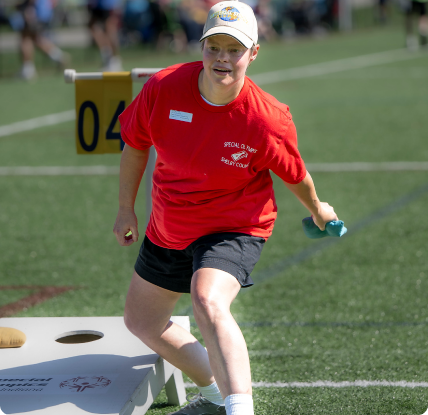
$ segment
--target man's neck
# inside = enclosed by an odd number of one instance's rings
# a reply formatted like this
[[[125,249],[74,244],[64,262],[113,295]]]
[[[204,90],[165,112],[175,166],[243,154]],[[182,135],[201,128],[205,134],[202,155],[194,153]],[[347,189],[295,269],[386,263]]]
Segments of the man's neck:
[[[245,80],[243,79],[238,83],[229,86],[217,85],[210,82],[205,73],[203,68],[199,75],[198,84],[199,90],[202,96],[212,103],[218,105],[226,105],[232,101],[237,98],[244,84]]]

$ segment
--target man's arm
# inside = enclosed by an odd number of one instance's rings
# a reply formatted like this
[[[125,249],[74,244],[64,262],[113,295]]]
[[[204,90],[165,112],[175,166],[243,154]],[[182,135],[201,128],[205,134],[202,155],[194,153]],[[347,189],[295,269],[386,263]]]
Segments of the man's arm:
[[[139,236],[138,231],[138,222],[134,210],[134,206],[140,183],[148,161],[150,149],[144,150],[138,150],[125,144],[125,146],[122,153],[120,167],[119,207],[118,215],[115,222],[113,231],[120,245],[124,246],[128,246],[137,241]],[[130,230],[132,233],[132,239],[126,241],[125,236]]]
[[[326,223],[335,220],[339,220],[333,208],[328,203],[320,202],[316,193],[314,183],[308,171],[305,178],[299,184],[292,184],[284,182],[286,186],[310,212],[315,224],[323,231],[325,228]]]

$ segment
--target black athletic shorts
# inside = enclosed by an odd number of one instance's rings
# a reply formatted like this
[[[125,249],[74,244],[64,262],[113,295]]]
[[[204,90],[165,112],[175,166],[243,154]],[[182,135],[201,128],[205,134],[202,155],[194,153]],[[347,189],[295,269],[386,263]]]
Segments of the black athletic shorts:
[[[171,291],[183,293],[190,293],[192,274],[200,268],[215,268],[229,273],[235,277],[244,288],[254,284],[250,274],[258,260],[266,239],[241,233],[219,233],[204,236],[198,239],[183,250],[176,250],[160,247],[154,244],[145,235],[135,266],[135,270],[140,277],[158,286]]]
[[[115,10],[111,10],[99,8],[94,8],[90,6],[88,6],[88,10],[90,15],[89,23],[89,27],[90,26],[97,22],[101,23],[105,23],[107,19],[115,13]]]
[[[413,0],[410,5],[408,12],[408,14],[414,14],[422,16],[425,16],[427,13],[427,5],[425,2],[421,2]]]

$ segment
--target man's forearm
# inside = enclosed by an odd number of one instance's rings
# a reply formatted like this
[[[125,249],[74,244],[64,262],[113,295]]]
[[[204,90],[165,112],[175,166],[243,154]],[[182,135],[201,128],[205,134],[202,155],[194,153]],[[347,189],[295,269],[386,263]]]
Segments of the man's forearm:
[[[316,193],[315,187],[312,179],[308,171],[305,178],[298,184],[292,184],[284,182],[286,186],[313,215],[317,215],[320,207],[320,202]]]
[[[120,171],[119,208],[129,208],[133,209],[139,186],[146,167],[149,156],[149,149],[143,151],[135,149],[129,146],[125,145],[121,158]]]

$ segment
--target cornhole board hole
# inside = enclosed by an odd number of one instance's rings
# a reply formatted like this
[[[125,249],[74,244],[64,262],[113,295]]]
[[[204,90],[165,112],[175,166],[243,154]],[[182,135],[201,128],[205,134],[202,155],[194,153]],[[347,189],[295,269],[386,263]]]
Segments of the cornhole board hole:
[[[121,317],[68,317],[66,318],[0,318],[0,327],[10,327],[18,329],[26,334],[28,341],[20,348],[0,349],[0,414],[51,415],[108,414],[127,415],[145,414],[161,390],[165,385],[169,403],[179,405],[185,403],[185,392],[182,374],[179,370],[161,358],[127,330]],[[189,317],[172,317],[173,321],[190,332]]]

